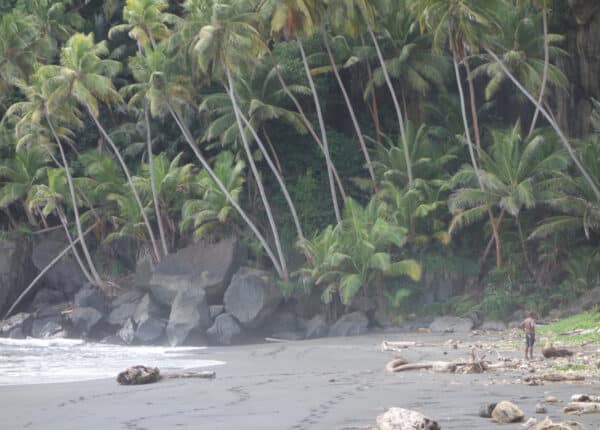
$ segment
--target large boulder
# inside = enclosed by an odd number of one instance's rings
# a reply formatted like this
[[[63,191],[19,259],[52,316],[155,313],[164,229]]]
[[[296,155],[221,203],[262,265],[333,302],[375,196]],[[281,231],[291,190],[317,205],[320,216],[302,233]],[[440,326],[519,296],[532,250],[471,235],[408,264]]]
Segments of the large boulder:
[[[39,310],[55,304],[65,302],[67,299],[66,295],[61,291],[50,288],[41,288],[35,295],[31,304],[32,310],[37,311]]]
[[[394,407],[383,414],[378,416],[376,422],[376,430],[440,430],[441,428],[436,421],[434,421],[420,413],[416,411]]]
[[[24,336],[30,332],[33,319],[31,314],[22,312],[14,315],[9,318],[5,320],[0,322],[0,336],[5,337],[10,335],[10,333],[17,329],[20,329]]]
[[[72,295],[87,281],[72,253],[67,253],[50,269],[44,274],[44,283],[49,287],[63,292],[67,295]],[[57,232],[53,232],[47,235],[44,235],[34,243],[32,253],[32,261],[35,268],[39,271],[43,270],[62,250],[69,245],[63,234]]]
[[[92,330],[96,327],[103,317],[103,314],[94,307],[77,307],[68,314],[68,319],[71,323],[76,335],[80,335],[84,336],[89,335]]]
[[[73,302],[76,307],[90,307],[95,309],[103,313],[107,308],[108,300],[104,292],[100,288],[89,283],[86,283],[74,296]]]
[[[224,301],[226,312],[234,316],[243,327],[250,328],[258,328],[273,314],[283,298],[281,290],[277,286],[272,276],[267,272],[251,268],[243,267],[234,275],[229,286],[225,292]]]
[[[524,417],[524,413],[519,407],[512,403],[508,401],[500,401],[496,406],[492,412],[491,416],[494,421],[500,423],[510,423],[523,421]]]
[[[121,326],[129,319],[133,317],[139,303],[144,296],[144,292],[136,289],[132,290],[129,290],[114,299],[110,305],[110,313],[108,314],[107,321],[110,325]]]
[[[46,318],[48,319],[38,319],[33,322],[31,331],[31,335],[36,338],[42,338],[63,337],[65,332],[60,322],[55,319]]]
[[[199,242],[180,250],[176,253],[166,256],[155,269],[149,282],[153,294],[157,301],[166,305],[171,305],[178,291],[191,287],[204,289],[207,294],[207,298],[211,301],[221,298],[233,274],[239,266],[239,247],[237,239],[229,238],[214,244]]]
[[[208,329],[206,333],[211,343],[222,345],[229,345],[236,342],[241,338],[243,331],[239,324],[234,317],[229,314],[225,313],[217,316],[212,326]]]
[[[436,317],[430,325],[431,332],[446,333],[454,332],[459,333],[467,333],[472,330],[474,325],[473,321],[469,318],[463,318],[450,316]]]
[[[0,240],[0,317],[4,314],[27,286],[34,274],[30,268],[31,251],[29,242],[23,240],[19,241],[8,241]]]
[[[168,340],[171,346],[181,346],[192,331],[205,331],[210,325],[211,321],[209,308],[206,301],[206,292],[201,288],[189,286],[178,292],[173,302],[166,331]]]
[[[324,316],[319,313],[312,318],[304,323],[305,333],[305,338],[310,339],[323,337],[327,335],[329,327]]]
[[[136,325],[135,340],[138,342],[143,344],[156,342],[163,336],[166,325],[165,319],[166,315],[162,307],[154,301],[150,294],[146,294],[139,303],[133,316],[133,320]]]
[[[353,336],[366,334],[369,322],[368,318],[361,312],[354,312],[341,316],[329,329],[329,336]]]
[[[133,320],[129,317],[117,333],[117,337],[127,345],[131,344],[135,338],[135,326]]]
[[[299,323],[296,315],[288,310],[284,310],[280,309],[275,312],[264,324],[261,331],[268,336],[278,337],[273,335],[276,333],[295,332],[299,331]]]

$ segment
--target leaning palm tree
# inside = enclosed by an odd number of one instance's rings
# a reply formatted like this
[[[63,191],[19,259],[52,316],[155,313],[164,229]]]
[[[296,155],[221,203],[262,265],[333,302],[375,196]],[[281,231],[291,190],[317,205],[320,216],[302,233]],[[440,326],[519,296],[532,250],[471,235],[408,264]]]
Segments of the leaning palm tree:
[[[77,33],[70,38],[62,49],[60,65],[49,65],[41,67],[47,71],[56,87],[50,103],[51,108],[57,107],[66,100],[73,100],[83,107],[115,154],[127,178],[128,184],[140,209],[151,243],[156,261],[160,261],[160,256],[152,228],[138,193],[132,181],[130,172],[118,148],[99,120],[99,102],[112,103],[121,101],[121,97],[115,89],[111,78],[117,74],[121,66],[119,62],[100,58],[108,54],[108,49],[105,42],[95,43],[92,34],[86,35]]]
[[[257,30],[247,21],[249,17],[247,11],[237,9],[235,5],[218,4],[214,7],[212,23],[202,28],[192,43],[192,49],[198,68],[206,77],[220,79],[227,92],[233,106],[236,121],[245,153],[259,191],[263,205],[265,209],[279,258],[282,278],[288,280],[287,266],[279,238],[279,234],[266,193],[252,154],[237,100],[232,72],[238,73],[242,69],[255,62],[266,48]],[[263,154],[268,157],[266,150]]]

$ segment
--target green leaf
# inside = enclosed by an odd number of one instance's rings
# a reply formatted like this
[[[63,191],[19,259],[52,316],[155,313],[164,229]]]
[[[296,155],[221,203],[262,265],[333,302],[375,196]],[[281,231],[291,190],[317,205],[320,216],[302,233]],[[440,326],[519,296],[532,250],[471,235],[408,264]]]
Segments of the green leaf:
[[[341,278],[340,287],[340,292],[342,303],[348,305],[356,294],[360,290],[364,283],[364,282],[361,276],[357,274],[348,274],[350,275],[345,275]]]
[[[399,276],[404,275],[409,277],[415,281],[420,281],[422,274],[422,266],[416,260],[408,259],[397,262],[391,263],[389,270],[384,274],[387,276]]]

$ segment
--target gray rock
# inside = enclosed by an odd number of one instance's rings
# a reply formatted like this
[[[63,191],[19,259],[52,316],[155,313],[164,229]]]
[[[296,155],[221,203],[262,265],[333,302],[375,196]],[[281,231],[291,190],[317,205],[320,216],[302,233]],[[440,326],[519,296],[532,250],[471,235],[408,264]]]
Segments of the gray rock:
[[[525,423],[521,424],[520,429],[523,430],[528,430],[534,427],[537,423],[537,419],[535,418],[529,418]]]
[[[207,330],[206,334],[211,342],[221,345],[229,345],[236,342],[237,340],[241,338],[243,331],[239,324],[231,314],[224,313],[217,316],[212,326]]]
[[[158,318],[165,316],[162,307],[156,303],[150,295],[151,294],[146,294],[139,302],[133,315],[133,319],[136,324],[139,324],[148,319],[153,317]]]
[[[536,414],[545,414],[547,413],[547,409],[543,404],[539,403],[537,404],[536,405],[535,410]]]
[[[36,293],[31,306],[33,310],[38,310],[45,307],[59,303],[64,302],[66,299],[65,294],[61,291],[49,288],[43,288]]]
[[[209,300],[216,300],[222,297],[232,275],[239,266],[239,248],[237,239],[229,238],[214,244],[200,242],[180,250],[176,253],[166,256],[155,269],[149,282],[151,286],[151,291],[158,302],[167,305],[172,303],[178,291],[191,287],[206,289]]]
[[[10,332],[8,335],[9,338],[14,339],[23,339],[27,337],[27,336],[23,330],[22,327],[17,327],[10,331]]]
[[[204,331],[209,327],[211,322],[209,310],[206,300],[206,293],[203,289],[196,287],[187,287],[177,293],[172,305],[168,323],[166,330],[168,340],[171,346],[181,346],[192,331]]]
[[[304,323],[305,327],[305,338],[310,339],[322,337],[327,336],[329,328],[325,319],[323,315],[318,314],[309,320]]]
[[[29,242],[25,240],[13,241],[8,241],[0,240],[0,315],[4,315],[5,313],[27,286],[29,282],[36,273],[31,269],[31,248]]]
[[[435,318],[433,322],[429,325],[432,332],[451,333],[449,332],[465,333],[469,332],[473,329],[474,323],[470,318],[464,318],[449,316]]]
[[[59,322],[54,319],[38,319],[33,322],[32,329],[32,336],[36,338],[49,338],[58,335],[63,332],[63,328]]]
[[[376,430],[440,430],[441,428],[436,422],[416,411],[394,407],[396,408],[391,408],[383,414],[378,416],[376,420]]]
[[[133,321],[131,318],[128,318],[120,330],[118,331],[117,336],[127,345],[131,344],[135,338],[135,329]]]
[[[285,310],[277,310],[264,324],[262,330],[268,336],[277,337],[272,334],[279,332],[297,332],[299,328],[298,320],[295,314],[289,311]]]
[[[163,335],[165,330],[166,324],[164,320],[152,317],[148,318],[143,320],[137,325],[137,328],[135,334],[135,340],[140,343],[144,344],[149,343],[153,343],[159,340]]]
[[[127,320],[133,316],[140,302],[144,295],[143,291],[135,290],[130,290],[113,300],[110,306],[111,310],[107,318],[107,322],[112,325],[122,326]]]
[[[212,305],[210,306],[209,307],[209,311],[211,320],[213,320],[219,315],[225,312],[225,308],[224,305]]]
[[[492,411],[493,411],[497,404],[498,403],[485,403],[487,404],[482,404],[479,409],[478,415],[483,418],[491,418]]]
[[[523,421],[524,417],[524,413],[519,407],[512,403],[508,401],[500,401],[496,406],[492,412],[492,418],[495,422],[502,423],[510,423]]]
[[[88,335],[98,323],[102,320],[103,316],[98,310],[92,307],[78,307],[68,314],[68,318],[77,334]]]
[[[503,321],[491,320],[487,321],[487,320],[479,327],[483,330],[496,331],[503,331],[507,329],[507,325]]]
[[[283,298],[282,293],[276,285],[272,276],[267,272],[255,269],[244,267],[239,270],[233,277],[230,284],[225,293],[224,300],[226,312],[234,316],[241,325],[246,328],[259,328],[274,312]]]
[[[57,303],[58,304],[49,305],[40,309],[35,313],[35,317],[39,319],[47,318],[49,317],[53,318],[57,318],[58,320],[62,319],[62,312],[71,305],[67,302]]]
[[[55,264],[44,276],[44,281],[47,286],[63,292],[68,295],[73,294],[87,281],[81,270],[72,253],[68,253]],[[42,236],[33,244],[32,259],[33,264],[38,271],[43,270],[68,244],[63,232],[57,231]]]
[[[364,334],[367,332],[368,324],[369,322],[367,317],[361,312],[354,312],[349,314],[344,315],[330,327],[328,335],[332,337],[337,336],[352,336]]]
[[[28,313],[21,312],[12,316],[5,320],[0,322],[0,336],[7,336],[13,331],[18,328],[25,334],[31,330],[31,326],[33,321],[32,314]]]
[[[94,308],[100,312],[104,312],[107,307],[108,300],[104,292],[99,288],[87,282],[74,296],[74,305],[77,307],[89,307]]]

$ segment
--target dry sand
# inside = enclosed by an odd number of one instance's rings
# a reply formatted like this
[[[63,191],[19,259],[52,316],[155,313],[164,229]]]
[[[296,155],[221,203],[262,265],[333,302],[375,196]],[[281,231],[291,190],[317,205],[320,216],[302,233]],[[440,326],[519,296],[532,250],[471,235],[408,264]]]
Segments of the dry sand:
[[[544,418],[535,414],[535,405],[550,395],[558,397],[563,403],[546,405],[550,417],[555,420],[565,420],[562,408],[571,395],[580,392],[600,394],[600,381],[588,381],[584,384],[550,384],[530,386],[516,381],[530,373],[525,369],[476,375],[436,374],[425,371],[414,371],[397,374],[386,374],[383,367],[394,354],[380,350],[381,340],[420,340],[430,345],[406,349],[401,354],[410,360],[447,360],[466,356],[468,352],[466,345],[455,350],[444,343],[452,336],[387,334],[374,334],[366,336],[205,349],[201,358],[226,361],[226,365],[214,367],[218,377],[213,380],[194,379],[168,380],[145,386],[119,386],[113,379],[73,383],[0,387],[1,430],[27,429],[52,430],[161,430],[180,429],[233,430],[369,429],[377,415],[392,407],[415,409],[438,421],[443,429],[518,429],[518,424],[498,425],[477,415],[480,404],[509,399],[520,406],[528,417]],[[600,414],[576,417],[591,430],[600,429]],[[465,336],[466,344],[483,339]],[[516,350],[502,353],[516,357],[522,354]],[[130,363],[150,365],[154,363]],[[495,340],[488,336],[485,341]]]

